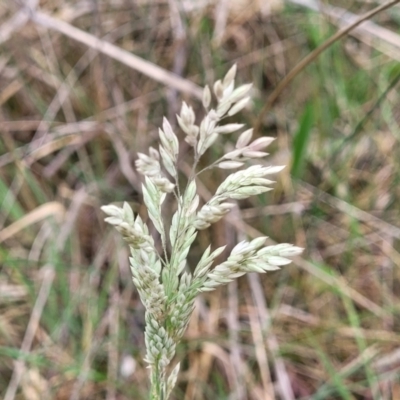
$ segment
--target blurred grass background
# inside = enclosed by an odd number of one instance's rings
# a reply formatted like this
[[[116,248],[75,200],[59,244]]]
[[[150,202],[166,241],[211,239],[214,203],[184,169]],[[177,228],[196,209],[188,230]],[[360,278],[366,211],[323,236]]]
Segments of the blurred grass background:
[[[140,179],[132,166],[138,153],[157,143],[157,129],[165,114],[173,124],[182,100],[188,101],[200,114],[199,87],[221,78],[234,62],[238,65],[237,82],[254,82],[253,103],[238,117],[250,126],[259,123],[258,136],[276,136],[267,162],[289,166],[277,177],[276,190],[241,203],[241,209],[199,236],[189,259],[193,267],[209,242],[230,248],[239,240],[267,234],[275,242],[287,242],[307,248],[303,256],[277,273],[249,277],[200,298],[177,357],[183,364],[173,399],[251,400],[400,399],[400,222],[399,211],[400,115],[398,85],[400,78],[400,5],[374,16],[372,25],[364,25],[335,43],[298,74],[266,114],[262,110],[272,91],[298,62],[350,21],[346,9],[359,17],[382,2],[326,0],[313,10],[314,1],[268,1],[110,0],[28,1],[32,11],[27,13],[23,2],[0,2],[0,398],[7,400],[86,399],[122,400],[147,398],[147,372],[144,362],[144,311],[130,277],[127,247],[103,221],[100,205],[127,200],[136,212],[146,215],[141,199]],[[204,199],[214,191],[225,175],[222,170],[202,175],[199,187]],[[206,156],[206,163],[234,145],[234,139],[223,137]],[[126,51],[116,57],[97,46],[96,37]],[[131,53],[151,63],[140,69]],[[186,172],[189,159],[182,159],[182,172]],[[162,72],[171,70],[180,80]]]

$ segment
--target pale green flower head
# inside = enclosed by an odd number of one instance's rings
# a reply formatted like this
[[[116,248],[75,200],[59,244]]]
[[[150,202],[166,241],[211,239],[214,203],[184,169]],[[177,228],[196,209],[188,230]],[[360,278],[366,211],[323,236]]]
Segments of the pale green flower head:
[[[193,275],[187,268],[187,257],[199,230],[205,229],[220,220],[236,206],[236,201],[270,191],[274,182],[268,178],[282,170],[284,166],[271,166],[259,161],[269,154],[263,150],[275,139],[270,137],[261,137],[252,141],[253,129],[247,129],[239,133],[245,125],[238,123],[224,123],[224,118],[233,116],[249,105],[252,83],[235,87],[236,65],[233,65],[224,78],[213,85],[214,101],[209,87],[205,86],[202,102],[205,113],[204,117],[196,123],[196,116],[191,106],[183,102],[177,122],[182,132],[177,132],[165,117],[159,132],[159,150],[150,147],[149,154],[137,153],[136,169],[144,176],[143,197],[149,219],[155,228],[162,244],[162,253],[158,252],[147,225],[139,215],[135,217],[129,205],[125,202],[122,208],[114,205],[103,206],[102,210],[107,214],[106,221],[117,229],[130,247],[131,254],[130,261],[133,279],[146,310],[146,326],[145,333],[146,353],[145,360],[149,365],[151,376],[151,400],[167,400],[176,382],[179,370],[179,363],[171,370],[169,366],[173,359],[176,347],[185,331],[194,307],[195,298],[200,292],[211,291],[249,272],[263,273],[275,270],[291,262],[290,257],[300,254],[303,249],[289,244],[280,244],[273,246],[265,246],[266,236],[238,243],[232,250],[225,261],[213,267],[214,260],[224,252],[225,246],[212,250],[210,246],[206,249],[194,269]],[[208,201],[202,202],[197,192],[196,179],[203,170],[217,168],[236,171],[227,176]],[[200,159],[222,135],[237,135],[235,147],[201,171],[196,171]],[[180,153],[180,136],[192,149],[193,162],[192,171],[184,188],[180,187],[178,159],[185,156]],[[169,226],[162,206],[167,196],[173,196],[178,204]]]

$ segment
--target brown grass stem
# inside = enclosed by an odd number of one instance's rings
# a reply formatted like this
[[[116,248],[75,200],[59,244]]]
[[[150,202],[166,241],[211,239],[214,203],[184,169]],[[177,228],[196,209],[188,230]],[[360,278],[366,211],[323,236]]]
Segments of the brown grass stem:
[[[278,85],[271,94],[259,114],[255,124],[255,132],[259,132],[262,124],[263,117],[269,112],[273,105],[284,90],[301,71],[315,60],[317,57],[334,43],[343,37],[362,23],[368,20],[379,13],[391,7],[400,2],[400,0],[394,0],[381,5],[368,12],[360,17],[354,22],[347,26],[339,30],[332,36],[310,53],[293,68]]]
[[[184,92],[201,99],[203,90],[194,83],[188,80],[182,78],[158,66],[135,55],[117,46],[96,37],[63,21],[41,12],[34,12],[31,17],[32,21],[41,26],[54,30],[102,53],[144,74],[157,81],[174,88],[179,91]]]

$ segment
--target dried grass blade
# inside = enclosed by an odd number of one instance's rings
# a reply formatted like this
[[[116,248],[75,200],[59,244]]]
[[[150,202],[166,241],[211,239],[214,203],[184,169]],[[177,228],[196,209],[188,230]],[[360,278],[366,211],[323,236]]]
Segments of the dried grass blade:
[[[42,205],[38,207],[17,221],[8,226],[0,231],[0,243],[6,240],[16,234],[24,228],[49,216],[54,215],[57,217],[62,217],[65,212],[65,208],[61,203],[54,201]]]
[[[157,81],[174,88],[179,91],[187,93],[202,100],[202,90],[199,86],[172,73],[156,65],[137,56],[110,43],[100,39],[69,24],[44,13],[40,12],[34,12],[31,18],[33,22],[47,28],[52,29],[92,48],[144,74]]]

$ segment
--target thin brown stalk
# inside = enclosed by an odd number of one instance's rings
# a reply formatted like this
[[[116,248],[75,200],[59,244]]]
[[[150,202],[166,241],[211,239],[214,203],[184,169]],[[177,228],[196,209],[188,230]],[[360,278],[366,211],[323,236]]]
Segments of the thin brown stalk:
[[[201,99],[202,93],[202,89],[194,83],[184,79],[158,66],[135,55],[119,47],[98,38],[71,25],[63,21],[41,12],[34,12],[31,18],[33,22],[44,27],[54,30],[90,47],[146,75],[153,79],[173,88],[179,91],[187,93]]]
[[[28,353],[32,346],[35,335],[38,329],[40,320],[52,286],[55,276],[54,266],[50,265],[43,266],[43,281],[28,323],[21,347],[21,354]],[[14,364],[14,370],[4,398],[4,400],[12,400],[14,399],[24,372],[25,370],[25,361],[22,359],[17,359]]]
[[[261,127],[262,121],[264,117],[270,110],[275,102],[284,90],[301,71],[310,64],[324,51],[337,41],[343,37],[362,23],[368,20],[379,13],[391,7],[400,2],[400,0],[394,0],[381,5],[368,12],[349,25],[341,29],[310,53],[293,68],[278,85],[271,94],[258,116],[255,126],[255,131],[259,132]]]

